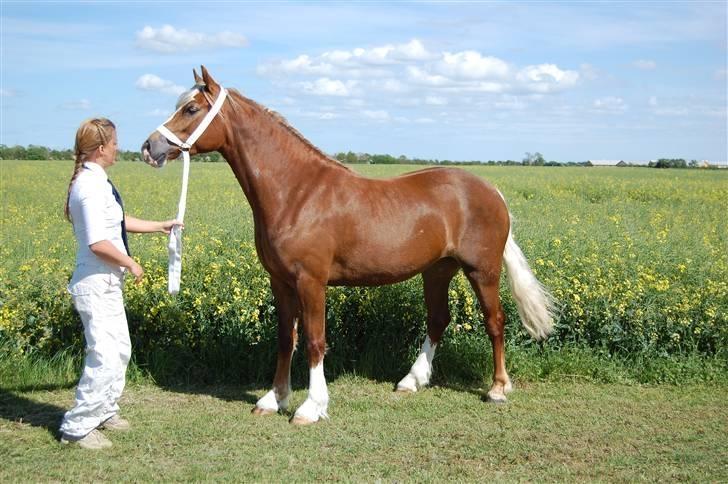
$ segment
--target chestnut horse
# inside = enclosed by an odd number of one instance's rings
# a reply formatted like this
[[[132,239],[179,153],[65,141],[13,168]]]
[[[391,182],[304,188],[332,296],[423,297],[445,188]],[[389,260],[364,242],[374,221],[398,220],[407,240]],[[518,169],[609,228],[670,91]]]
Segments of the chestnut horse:
[[[512,386],[505,368],[504,341],[504,315],[499,298],[499,284],[502,262],[506,267],[510,286],[525,328],[536,339],[544,338],[552,328],[552,302],[545,288],[535,279],[522,252],[511,236],[509,211],[501,194],[484,180],[463,170],[451,168],[429,168],[388,179],[372,179],[359,175],[321,152],[275,113],[231,89],[219,113],[190,149],[190,154],[219,151],[229,163],[253,210],[256,249],[262,265],[269,273],[279,320],[277,366],[272,390],[258,400],[252,412],[265,415],[287,409],[290,392],[290,366],[300,321],[305,335],[310,376],[308,396],[290,421],[296,424],[308,424],[327,417],[328,394],[323,367],[325,348],[325,295],[327,285],[372,286],[396,283],[422,273],[427,314],[427,337],[410,371],[397,385],[397,391],[414,392],[429,382],[435,350],[450,320],[448,304],[448,285],[458,270],[462,268],[478,298],[493,349],[494,377],[488,396],[491,401],[504,403]],[[194,70],[195,86],[180,97],[177,111],[164,126],[180,139],[185,139],[195,130],[222,89],[203,66],[201,78]],[[180,155],[180,148],[156,131],[142,145],[144,161],[157,168]]]

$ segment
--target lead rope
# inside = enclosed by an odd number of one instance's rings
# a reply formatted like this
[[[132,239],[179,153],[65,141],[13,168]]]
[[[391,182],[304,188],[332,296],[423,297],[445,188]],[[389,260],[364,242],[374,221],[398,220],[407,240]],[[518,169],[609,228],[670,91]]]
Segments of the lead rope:
[[[191,147],[204,132],[220,110],[228,93],[222,88],[212,107],[194,131],[184,143],[177,136],[163,125],[168,122],[174,117],[181,107],[156,129],[160,133],[182,150],[183,158],[183,172],[181,192],[176,220],[183,223],[186,207],[186,203],[189,175],[190,156],[189,151]],[[169,259],[168,268],[168,292],[173,295],[178,294],[180,286],[181,276],[182,236],[180,225],[175,225],[170,232],[168,246]]]

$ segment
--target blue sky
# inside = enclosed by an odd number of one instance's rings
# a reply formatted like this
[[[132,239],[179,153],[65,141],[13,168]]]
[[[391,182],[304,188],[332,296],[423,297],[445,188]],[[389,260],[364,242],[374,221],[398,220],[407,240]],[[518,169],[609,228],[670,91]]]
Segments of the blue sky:
[[[222,85],[239,89],[245,95],[281,113],[312,142],[328,153],[349,151],[456,160],[521,160],[527,152],[541,152],[548,160],[579,161],[590,159],[650,160],[664,157],[720,161],[727,160],[726,2],[504,2],[362,3],[210,2],[15,2],[2,0],[1,143],[70,148],[79,123],[90,116],[108,116],[118,125],[120,147],[136,151],[148,134],[172,112],[178,94],[193,84],[192,68],[204,64]]]

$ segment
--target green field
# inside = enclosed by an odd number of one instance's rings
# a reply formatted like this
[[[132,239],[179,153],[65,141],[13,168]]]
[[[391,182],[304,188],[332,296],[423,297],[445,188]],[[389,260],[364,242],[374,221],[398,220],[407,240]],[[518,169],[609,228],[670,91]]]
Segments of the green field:
[[[63,411],[71,405],[83,347],[81,327],[64,287],[73,268],[74,238],[62,212],[71,162],[0,162],[0,456],[0,480],[271,480],[471,480],[728,481],[727,437],[728,231],[725,220],[728,173],[712,171],[599,168],[468,167],[496,185],[505,195],[513,214],[515,235],[538,276],[560,301],[556,331],[547,342],[535,344],[524,334],[504,281],[501,292],[507,314],[507,365],[517,388],[504,407],[482,401],[491,377],[490,349],[475,300],[464,278],[456,277],[449,290],[453,319],[435,360],[434,387],[406,398],[392,392],[394,383],[407,371],[424,336],[424,309],[420,279],[378,289],[332,288],[328,291],[326,375],[330,382],[332,420],[306,429],[292,428],[284,415],[256,419],[248,410],[267,389],[274,367],[276,317],[266,276],[255,256],[250,209],[227,164],[192,164],[186,223],[182,291],[176,298],[166,294],[166,238],[131,235],[132,252],[147,272],[144,285],[126,284],[126,302],[135,355],[121,407],[134,426],[130,433],[112,436],[114,449],[93,455],[58,445],[56,432]],[[160,170],[129,162],[110,169],[110,176],[123,193],[127,211],[140,218],[165,219],[175,214],[180,181],[180,163]],[[305,399],[306,370],[302,351],[294,356],[294,407]],[[383,177],[418,168],[410,166],[353,166],[369,176]]]
[[[728,230],[725,219],[728,196],[728,172],[631,168],[467,167],[492,182],[504,193],[513,214],[514,233],[539,278],[560,302],[556,331],[547,344],[535,347],[522,329],[504,281],[502,295],[507,315],[508,344],[527,351],[587,350],[598,357],[654,361],[661,358],[704,357],[725,362],[728,330]],[[260,365],[260,360],[272,362],[276,320],[266,274],[260,267],[253,247],[251,210],[226,163],[192,165],[186,222],[182,293],[177,298],[166,294],[166,242],[164,237],[131,235],[132,250],[148,275],[143,286],[126,285],[126,300],[138,363],[157,372],[200,378],[266,382],[274,365]],[[34,352],[50,355],[67,348],[82,349],[77,319],[64,288],[72,269],[75,248],[71,228],[62,218],[62,207],[71,169],[70,162],[2,162],[2,242],[0,246],[0,334],[5,350],[19,354]],[[329,289],[327,319],[329,342],[328,367],[335,371],[353,371],[390,379],[407,367],[423,336],[424,308],[419,277],[405,283],[379,289],[335,288]],[[455,278],[449,291],[453,317],[443,350],[454,358],[440,358],[442,372],[472,381],[487,370],[482,348],[487,346],[478,306],[463,276]],[[179,162],[159,171],[140,163],[122,162],[109,173],[124,194],[127,211],[140,218],[170,219],[176,211],[181,169]],[[417,169],[413,166],[363,165],[352,168],[375,178]],[[636,381],[682,381],[683,375],[634,374]],[[700,381],[701,371],[689,371]]]

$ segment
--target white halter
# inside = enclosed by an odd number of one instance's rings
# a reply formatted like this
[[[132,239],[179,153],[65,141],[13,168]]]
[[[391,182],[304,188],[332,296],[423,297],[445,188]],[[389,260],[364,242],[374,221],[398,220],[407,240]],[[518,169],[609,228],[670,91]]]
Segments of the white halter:
[[[190,158],[189,151],[192,146],[203,133],[220,110],[228,92],[222,88],[215,102],[202,121],[185,142],[182,141],[164,125],[170,121],[184,105],[177,110],[161,125],[157,129],[167,140],[181,149],[183,156],[183,175],[181,192],[176,220],[183,222],[186,206],[186,199],[188,183]],[[169,256],[168,277],[168,290],[171,295],[179,293],[181,274],[181,261],[182,243],[181,230],[179,226],[174,226],[170,232],[168,247]]]

